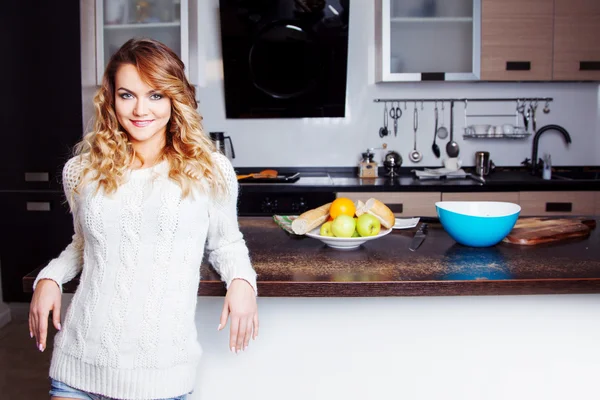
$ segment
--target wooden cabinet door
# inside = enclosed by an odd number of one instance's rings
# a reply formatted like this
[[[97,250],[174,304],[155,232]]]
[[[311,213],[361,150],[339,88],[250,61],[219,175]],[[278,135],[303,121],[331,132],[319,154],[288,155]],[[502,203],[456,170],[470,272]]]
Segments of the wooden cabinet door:
[[[563,216],[561,215],[588,216],[593,215],[595,211],[595,192],[589,191],[575,191],[571,192],[520,192],[521,216]]]
[[[600,192],[596,192],[595,195],[595,214],[596,216],[600,216]]]
[[[437,192],[408,193],[394,192],[378,192],[374,193],[366,192],[339,192],[336,197],[346,197],[355,201],[360,200],[365,202],[370,198],[375,198],[381,201],[387,205],[397,217],[437,217],[437,213],[435,207],[435,203],[441,200],[441,193]]]
[[[555,0],[554,35],[554,65],[553,80],[600,80],[600,0]]]
[[[554,0],[482,0],[481,47],[481,79],[492,81],[543,81],[552,79],[553,41],[553,22]]]
[[[474,193],[471,192],[467,193],[442,193],[442,201],[488,201],[509,202],[517,204],[519,203],[519,192],[486,192]]]

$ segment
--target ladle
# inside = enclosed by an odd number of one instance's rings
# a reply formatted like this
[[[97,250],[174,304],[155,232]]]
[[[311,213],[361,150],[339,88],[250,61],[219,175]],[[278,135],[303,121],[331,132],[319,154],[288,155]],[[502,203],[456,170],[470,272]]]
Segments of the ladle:
[[[433,139],[432,150],[434,154],[437,158],[440,158],[441,153],[439,147],[436,142],[438,127],[438,111],[437,104],[436,102],[434,111],[435,113],[435,124],[434,135]]]
[[[442,112],[441,125],[437,130],[437,134],[438,138],[442,139],[446,139],[448,136],[448,131],[446,127],[444,125],[444,110],[445,112],[444,102],[442,102]]]
[[[279,175],[278,174],[277,170],[269,169],[265,169],[267,170],[263,170],[258,173],[254,173],[243,175],[237,175],[237,180],[239,180],[251,177],[256,179],[261,178],[275,178]]]
[[[417,150],[417,141],[418,119],[418,112],[415,103],[414,114],[413,124],[414,132],[414,148],[409,154],[409,158],[412,162],[416,163],[420,162],[422,158],[422,154]]]
[[[383,127],[380,128],[379,133],[380,138],[384,138],[383,137],[388,135],[389,134],[388,127],[388,115],[387,102],[385,102],[384,105],[384,110]]]
[[[454,103],[455,102],[451,101],[450,116],[450,140],[446,145],[446,151],[449,157],[457,157],[459,154],[459,147],[458,143],[454,141],[453,136],[453,111]]]

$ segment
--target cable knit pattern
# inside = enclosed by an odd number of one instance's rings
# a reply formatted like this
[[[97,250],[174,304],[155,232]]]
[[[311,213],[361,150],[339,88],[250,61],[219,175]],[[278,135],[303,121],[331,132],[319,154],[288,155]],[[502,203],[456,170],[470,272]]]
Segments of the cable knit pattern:
[[[159,213],[157,234],[158,238],[154,253],[153,268],[151,272],[152,280],[149,294],[146,298],[143,323],[141,330],[142,334],[140,339],[135,366],[142,368],[151,368],[158,365],[158,344],[160,323],[159,319],[162,313],[172,311],[162,309],[163,303],[161,296],[165,291],[165,287],[169,273],[170,260],[174,237],[178,223],[178,214],[180,203],[179,194],[169,189],[163,191],[161,195],[161,206]]]
[[[109,318],[101,340],[101,349],[98,354],[96,361],[98,365],[109,366],[113,368],[121,367],[118,349],[118,344],[121,339],[122,331],[136,271],[140,246],[140,236],[143,217],[142,212],[142,204],[144,197],[144,186],[150,183],[143,180],[133,180],[131,184],[123,188],[124,193],[121,220],[121,236],[119,253],[121,266],[118,271],[115,286],[115,294],[112,299],[109,310]]]
[[[227,181],[228,195],[216,199],[195,188],[192,196],[182,198],[179,186],[168,178],[168,162],[163,162],[150,169],[129,171],[127,180],[111,196],[96,190],[96,183],[89,183],[75,195],[73,191],[79,181],[84,162],[79,158],[69,159],[63,171],[64,190],[73,211],[75,232],[72,243],[37,276],[35,286],[40,279],[51,279],[62,285],[82,271],[80,283],[68,309],[62,331],[57,332],[50,371],[51,377],[79,389],[117,399],[162,399],[181,395],[193,389],[201,352],[194,319],[199,279],[199,268],[206,247],[210,261],[228,287],[234,278],[246,279],[256,291],[256,275],[251,265],[247,248],[237,223],[237,180],[230,162],[222,155],[215,153],[213,159]]]

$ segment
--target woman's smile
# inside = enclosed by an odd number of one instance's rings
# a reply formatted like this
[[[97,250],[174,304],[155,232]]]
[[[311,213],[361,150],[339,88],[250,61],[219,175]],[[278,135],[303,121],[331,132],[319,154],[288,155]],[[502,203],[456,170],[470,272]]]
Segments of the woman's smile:
[[[143,128],[148,126],[155,120],[136,120],[130,119],[131,123],[136,127],[139,128]]]

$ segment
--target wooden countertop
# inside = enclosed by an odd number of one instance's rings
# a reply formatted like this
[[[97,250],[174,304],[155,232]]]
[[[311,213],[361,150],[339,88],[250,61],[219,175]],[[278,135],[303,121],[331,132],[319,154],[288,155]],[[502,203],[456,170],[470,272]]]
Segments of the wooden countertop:
[[[356,250],[342,251],[333,249],[314,239],[289,235],[275,224],[270,217],[240,217],[240,225],[248,245],[254,267],[257,271],[259,296],[296,297],[358,297],[403,296],[552,294],[585,293],[600,293],[600,229],[595,229],[589,238],[549,245],[521,246],[502,243],[494,247],[481,249],[464,247],[455,243],[438,224],[430,224],[428,237],[416,252],[409,252],[408,247],[416,229],[395,231],[380,239],[368,242]],[[221,296],[225,294],[224,285],[215,271],[205,262],[201,268],[202,279],[198,294],[202,296]],[[30,292],[39,268],[23,278],[24,291]],[[63,286],[66,293],[75,292],[78,278]]]

